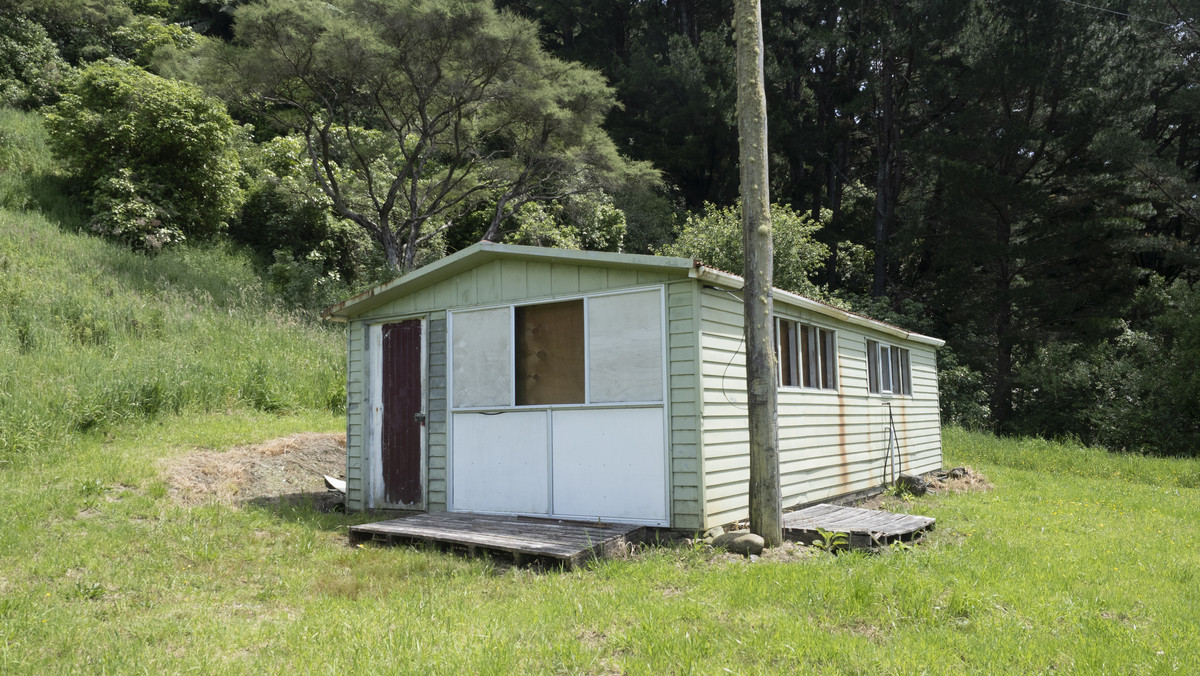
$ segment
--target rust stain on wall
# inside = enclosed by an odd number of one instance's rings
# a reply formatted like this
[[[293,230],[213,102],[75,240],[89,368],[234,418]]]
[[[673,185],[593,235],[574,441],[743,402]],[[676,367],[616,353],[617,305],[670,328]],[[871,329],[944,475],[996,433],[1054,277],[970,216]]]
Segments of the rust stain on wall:
[[[850,472],[847,446],[848,442],[847,435],[846,402],[842,392],[838,392],[838,437],[837,444],[840,460],[840,474],[841,486],[846,487],[850,482]],[[841,364],[839,362],[838,369],[841,373]]]

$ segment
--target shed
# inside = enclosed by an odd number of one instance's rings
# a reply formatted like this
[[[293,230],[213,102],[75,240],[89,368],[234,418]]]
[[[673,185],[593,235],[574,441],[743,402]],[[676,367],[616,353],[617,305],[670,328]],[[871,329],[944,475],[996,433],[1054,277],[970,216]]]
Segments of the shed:
[[[474,512],[622,522],[694,531],[747,517],[748,469],[741,278],[683,258],[563,250],[482,242],[328,309],[326,317],[348,322],[347,508]],[[880,487],[889,448],[898,448],[900,470],[916,475],[942,466],[935,349],[944,342],[776,289],[774,293],[779,380],[780,479],[785,507],[806,505]]]

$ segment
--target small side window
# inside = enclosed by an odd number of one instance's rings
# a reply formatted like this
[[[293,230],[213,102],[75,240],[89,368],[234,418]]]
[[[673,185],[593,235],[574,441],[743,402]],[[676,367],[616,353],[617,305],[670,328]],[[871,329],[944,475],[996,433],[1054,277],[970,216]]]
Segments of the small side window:
[[[784,319],[778,319],[776,323],[776,347],[780,371],[779,385],[783,387],[798,387],[833,390],[837,390],[837,357],[836,334],[832,331]]]
[[[882,343],[867,339],[868,392],[879,394],[912,395],[910,358],[908,349]]]

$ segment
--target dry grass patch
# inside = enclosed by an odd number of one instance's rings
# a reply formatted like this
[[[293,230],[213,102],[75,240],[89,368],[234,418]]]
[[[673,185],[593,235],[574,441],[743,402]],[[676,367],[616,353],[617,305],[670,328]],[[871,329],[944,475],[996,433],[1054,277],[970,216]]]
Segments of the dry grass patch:
[[[186,506],[214,502],[235,505],[249,502],[268,503],[309,498],[321,503],[328,502],[323,476],[345,477],[345,434],[299,433],[248,446],[236,446],[224,451],[203,450],[167,459],[161,462],[171,497]]]
[[[941,473],[929,477],[929,489],[937,492],[962,493],[980,491],[986,492],[994,489],[993,484],[981,473],[969,466],[964,466],[945,472],[946,476],[942,478]],[[964,470],[961,474],[955,470]]]

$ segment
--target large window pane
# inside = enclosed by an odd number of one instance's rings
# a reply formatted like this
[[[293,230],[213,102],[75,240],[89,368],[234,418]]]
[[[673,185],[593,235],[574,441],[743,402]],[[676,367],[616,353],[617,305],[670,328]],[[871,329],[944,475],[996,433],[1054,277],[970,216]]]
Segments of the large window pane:
[[[644,291],[594,297],[588,300],[589,372],[590,402],[640,402],[661,401],[663,397],[663,316],[660,291]]]
[[[868,383],[869,391],[873,393],[880,393],[879,360],[879,345],[878,341],[866,340],[867,352],[868,376]]]
[[[890,366],[891,362],[891,350],[890,346],[880,345],[880,364],[881,386],[881,393],[892,393],[892,371]]]
[[[508,307],[493,309],[451,313],[453,345],[452,349],[453,407],[511,406],[512,402],[512,386],[511,315]]]

